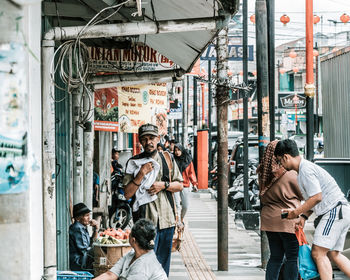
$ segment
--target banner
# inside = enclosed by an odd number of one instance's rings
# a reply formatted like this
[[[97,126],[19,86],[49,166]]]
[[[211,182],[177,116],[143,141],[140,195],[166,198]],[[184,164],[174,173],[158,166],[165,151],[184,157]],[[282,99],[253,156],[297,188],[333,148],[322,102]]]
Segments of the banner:
[[[0,97],[1,101],[0,114],[0,194],[9,194],[20,193],[26,191],[29,185],[28,170],[29,165],[28,152],[28,125],[29,114],[26,63],[26,52],[25,47],[20,44],[14,43],[8,44],[0,44]]]
[[[103,131],[110,131],[117,132],[119,127],[118,120],[118,90],[115,86],[114,88],[107,88],[96,90],[94,94],[94,115],[95,113],[94,120],[94,130]]]
[[[108,72],[112,73],[119,72],[131,72],[138,71],[136,72],[151,71],[168,70],[176,68],[175,63],[149,46],[141,44],[137,44],[127,49],[116,49],[96,47],[89,47],[89,72],[93,73],[100,72]]]
[[[177,99],[173,100],[175,101],[170,102],[170,107],[168,117],[168,119],[182,119],[183,117],[183,107],[182,102],[181,102]]]
[[[119,116],[120,132],[137,133],[140,125],[147,123],[152,123],[157,125],[159,129],[159,134],[163,135],[167,134],[167,94],[166,83],[160,83],[156,84],[128,86],[118,88],[119,102]]]

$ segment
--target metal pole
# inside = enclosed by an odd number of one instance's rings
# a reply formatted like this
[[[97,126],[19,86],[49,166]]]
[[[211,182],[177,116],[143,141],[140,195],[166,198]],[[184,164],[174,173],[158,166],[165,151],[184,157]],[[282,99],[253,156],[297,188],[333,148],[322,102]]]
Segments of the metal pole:
[[[197,77],[195,76],[193,76],[193,124],[194,142],[194,151],[193,155],[194,163],[194,167],[197,174]]]
[[[201,95],[202,101],[201,99],[202,103],[202,119],[201,128],[204,128],[205,122],[205,84],[203,83],[201,83]]]
[[[269,70],[269,96],[270,130],[270,139],[273,140],[275,139],[275,0],[267,0],[267,8],[268,30],[268,56],[269,62],[268,66]]]
[[[47,40],[43,40],[42,45],[42,127],[42,133],[43,137],[42,142],[42,157],[43,195],[43,205],[44,247],[44,273],[45,279],[52,280],[56,279],[56,267],[57,263],[56,258],[56,208],[55,171],[56,164],[55,161],[55,112],[54,114],[55,106],[54,101],[52,98],[55,89],[50,77],[50,70],[51,60],[54,54],[54,41]]]
[[[84,201],[83,175],[83,153],[82,149],[83,141],[83,130],[80,123],[80,108],[82,100],[82,96],[81,87],[74,92],[72,96],[73,132],[73,205]]]
[[[314,156],[313,143],[314,126],[313,107],[313,98],[315,94],[314,76],[313,65],[313,0],[306,0],[306,78],[305,91],[307,106],[306,110],[307,112],[307,130],[306,157],[308,160],[312,160]]]
[[[44,38],[46,40],[53,40],[60,41],[73,39],[77,38],[80,33],[80,39],[95,38],[117,37],[139,35],[184,32],[216,30],[220,26],[224,26],[227,24],[225,18],[221,18],[216,20],[211,17],[209,18],[205,18],[185,20],[181,19],[180,20],[160,21],[155,22],[153,21],[147,21],[135,22],[112,24],[96,25],[88,27],[83,26],[61,27],[56,27],[45,33]]]
[[[320,84],[320,61],[319,56],[320,55],[316,56],[316,93],[315,99],[316,98],[315,102],[316,108],[315,112],[316,114],[316,120],[315,125],[316,127],[315,132],[319,134],[320,133],[319,120],[319,102]],[[317,49],[318,51],[318,48]]]
[[[211,117],[212,107],[212,100],[211,81],[211,74],[212,76],[211,70],[212,72],[211,65],[211,60],[208,60],[208,125],[209,129],[208,133],[209,141],[209,150],[208,148],[209,154],[209,170],[210,172],[213,168],[213,157],[211,149],[212,149],[212,139],[211,135],[212,129]]]
[[[249,170],[248,159],[249,156],[248,151],[248,92],[243,89],[243,123],[244,127],[243,134],[243,152],[244,158],[243,156],[244,162],[243,167],[244,175],[243,179],[244,187],[244,209],[249,211],[250,207],[249,197],[248,174],[248,168]],[[248,0],[243,0],[243,80],[245,85],[248,86]]]
[[[259,146],[259,156],[260,162],[263,156],[264,149],[268,141],[269,130],[268,104],[269,89],[268,64],[268,51],[267,28],[267,9],[265,0],[256,0],[256,45],[259,46],[256,51],[257,63],[257,87],[258,109],[258,124]],[[262,267],[266,269],[269,253],[269,249],[266,234],[265,232],[261,232],[261,255]]]
[[[217,39],[216,51],[217,53],[217,78],[216,101],[217,106],[218,144],[218,154],[217,158],[218,164],[218,205],[217,209],[218,213],[218,271],[228,271],[228,191],[228,151],[227,132],[228,126],[227,122],[228,110],[228,106],[227,101],[229,97],[229,94],[227,86],[227,64],[228,50],[227,46],[228,42],[227,31],[226,27],[219,32]]]
[[[89,95],[85,92],[83,97],[84,107],[84,114],[88,114],[89,117],[84,124],[84,131],[83,135],[84,149],[83,151],[84,155],[84,161],[83,159],[84,165],[83,171],[84,181],[84,202],[90,210],[93,206],[92,202],[93,190],[93,162],[94,140],[94,132],[92,123],[94,118],[93,116],[94,110],[93,111],[94,101],[94,94]]]
[[[188,95],[187,93],[189,89],[188,88],[188,75],[187,78],[183,80],[183,92],[182,90],[183,97],[183,101],[182,105],[183,109],[183,119],[182,123],[183,133],[183,142],[182,142],[184,147],[187,148],[188,138],[188,117],[187,113],[188,107]]]

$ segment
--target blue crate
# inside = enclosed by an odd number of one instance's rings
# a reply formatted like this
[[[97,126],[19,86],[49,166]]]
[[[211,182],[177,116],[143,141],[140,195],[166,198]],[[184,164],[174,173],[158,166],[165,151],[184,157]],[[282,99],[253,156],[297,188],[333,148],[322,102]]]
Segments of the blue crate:
[[[57,271],[57,280],[72,280],[76,279],[77,280],[88,280],[93,278],[94,277],[91,273],[84,271]],[[72,274],[68,274],[71,273],[73,273]],[[73,274],[74,273],[74,276]]]

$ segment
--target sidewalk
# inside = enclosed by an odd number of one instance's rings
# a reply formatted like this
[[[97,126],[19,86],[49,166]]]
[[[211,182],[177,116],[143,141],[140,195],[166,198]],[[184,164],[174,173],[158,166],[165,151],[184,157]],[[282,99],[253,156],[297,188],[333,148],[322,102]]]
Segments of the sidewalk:
[[[190,208],[186,216],[187,226],[202,254],[207,265],[209,265],[218,280],[234,279],[251,280],[263,280],[265,274],[263,270],[257,267],[260,265],[260,238],[256,232],[252,231],[248,231],[242,228],[238,228],[234,222],[234,212],[229,209],[229,271],[225,272],[221,272],[217,271],[217,212],[216,207],[217,203],[215,199],[212,199],[210,193],[191,193],[191,197]],[[169,280],[180,280],[191,279],[182,260],[180,253],[177,252],[172,254],[172,260]]]
[[[264,270],[258,267],[261,263],[260,256],[260,237],[256,231],[246,230],[239,223],[235,224],[234,219],[234,212],[229,209],[229,269],[227,272],[217,271],[217,201],[211,197],[210,193],[198,192],[200,193],[191,193],[190,208],[185,219],[187,224],[186,226],[193,238],[192,248],[197,246],[203,258],[197,257],[189,263],[185,255],[185,250],[172,253],[172,257],[170,271],[169,280],[213,279],[224,280],[234,279],[247,280],[261,280],[265,279],[265,274]],[[194,269],[192,264],[196,262],[201,262],[201,266],[197,267],[197,271],[206,265],[208,269],[213,271],[215,275],[205,278],[197,276],[194,277],[192,271]],[[341,271],[334,271],[334,275],[336,280],[348,279]],[[185,257],[187,268],[183,260]]]

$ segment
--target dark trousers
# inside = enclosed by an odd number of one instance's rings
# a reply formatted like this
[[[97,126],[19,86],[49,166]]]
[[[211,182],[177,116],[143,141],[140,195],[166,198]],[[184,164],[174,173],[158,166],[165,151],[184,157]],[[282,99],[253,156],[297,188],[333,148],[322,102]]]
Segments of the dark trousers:
[[[158,260],[162,266],[168,277],[169,275],[170,265],[171,255],[172,243],[174,232],[175,227],[172,227],[164,229],[161,230],[157,229],[157,234],[155,240],[155,245],[154,250]]]
[[[270,250],[271,255],[267,265],[266,274],[266,280],[277,280],[279,277],[279,273],[282,265],[284,262],[283,279],[294,280],[298,280],[298,268],[297,261],[298,259],[299,245],[295,234],[290,233],[278,232],[266,232],[268,238]]]

